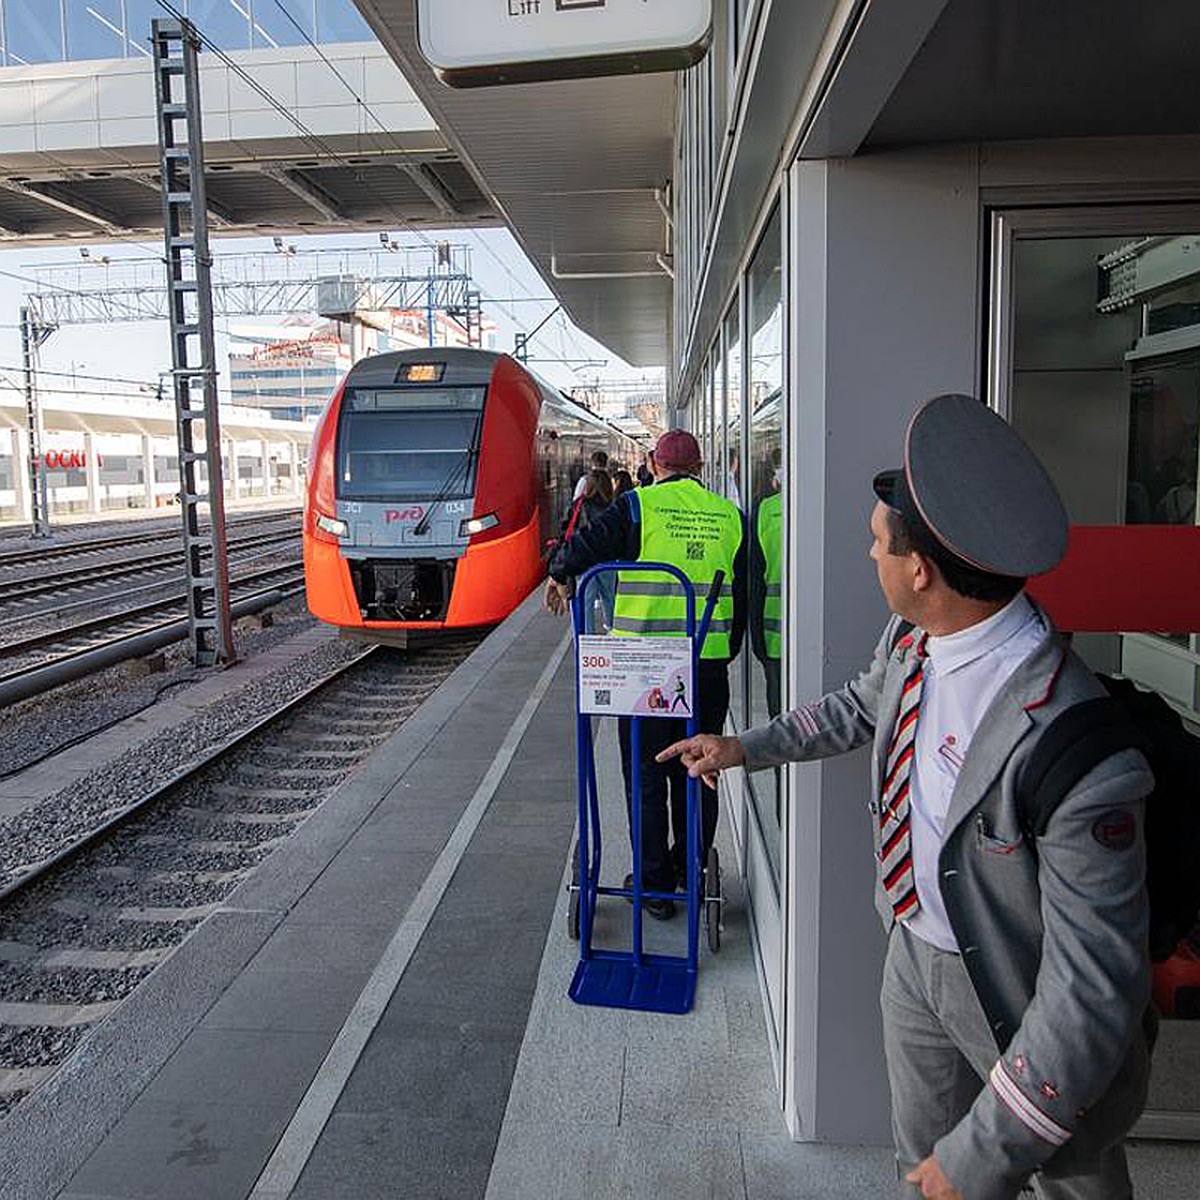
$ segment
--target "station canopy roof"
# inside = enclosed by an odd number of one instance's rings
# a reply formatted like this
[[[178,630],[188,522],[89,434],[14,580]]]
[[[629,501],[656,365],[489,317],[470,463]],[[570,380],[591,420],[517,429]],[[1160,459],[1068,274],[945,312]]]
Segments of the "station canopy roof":
[[[414,0],[355,0],[359,8],[416,93],[576,324],[628,361],[643,367],[668,362],[673,282],[657,260],[667,248],[661,190],[672,175],[675,79],[671,72],[457,90],[439,83],[417,47]]]

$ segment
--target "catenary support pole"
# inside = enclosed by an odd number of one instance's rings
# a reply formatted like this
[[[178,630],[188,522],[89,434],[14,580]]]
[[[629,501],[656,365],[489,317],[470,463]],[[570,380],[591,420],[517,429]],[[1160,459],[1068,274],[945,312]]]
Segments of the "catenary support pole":
[[[168,306],[173,361],[172,388],[176,407],[181,506],[192,656],[198,667],[229,663],[235,659],[230,606],[211,279],[211,258],[208,241],[198,64],[198,39],[190,21],[154,19],[152,29],[167,274]],[[208,528],[201,528],[201,508],[208,509]]]
[[[36,382],[36,355],[38,346],[45,336],[33,310],[26,305],[20,308],[20,324],[28,438],[28,477],[32,536],[36,538],[49,536],[50,531],[48,493],[44,455],[44,429]]]

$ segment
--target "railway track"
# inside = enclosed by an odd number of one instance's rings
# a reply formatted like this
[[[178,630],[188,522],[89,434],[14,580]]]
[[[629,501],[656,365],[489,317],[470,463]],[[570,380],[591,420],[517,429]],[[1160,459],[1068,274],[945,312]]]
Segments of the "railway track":
[[[174,595],[163,602],[152,602],[81,622],[59,630],[0,645],[0,705],[14,702],[125,657],[134,657],[188,636],[185,596]],[[303,590],[303,569],[299,559],[231,579],[230,595],[235,616],[293,596]],[[88,665],[99,657],[105,661],[93,668]],[[176,610],[164,619],[163,609]],[[15,658],[20,665],[10,665]]]
[[[179,529],[158,527],[93,539],[82,538],[64,543],[22,547],[16,550],[0,550],[0,569],[48,561],[74,555],[95,554],[125,547],[143,546],[150,542],[180,541]],[[227,518],[226,527],[231,530],[287,519],[295,520],[299,517],[300,509],[281,509],[268,512]],[[29,536],[28,527],[22,527],[19,533],[6,531],[0,535],[0,545]]]
[[[167,550],[86,564],[82,563],[65,569],[0,579],[0,605],[23,604],[43,596],[53,595],[57,601],[64,593],[105,583],[120,582],[134,577],[178,568],[182,558],[182,548],[174,547]],[[247,550],[283,544],[300,539],[298,524],[290,523],[287,528],[267,530],[229,539],[230,554]]]
[[[65,837],[58,849],[38,863],[8,862],[0,895],[0,1114],[7,1111],[62,1064],[96,1023],[104,1019],[137,985],[385,739],[403,723],[479,642],[476,635],[398,651],[372,649],[311,686],[136,801],[110,813],[93,826]]]

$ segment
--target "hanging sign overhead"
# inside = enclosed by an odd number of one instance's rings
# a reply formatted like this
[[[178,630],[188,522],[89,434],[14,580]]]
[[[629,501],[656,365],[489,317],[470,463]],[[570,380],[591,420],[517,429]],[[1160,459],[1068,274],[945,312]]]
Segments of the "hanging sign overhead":
[[[418,36],[421,52],[444,83],[458,87],[683,69],[698,61],[707,49],[712,27],[712,0],[417,0]]]

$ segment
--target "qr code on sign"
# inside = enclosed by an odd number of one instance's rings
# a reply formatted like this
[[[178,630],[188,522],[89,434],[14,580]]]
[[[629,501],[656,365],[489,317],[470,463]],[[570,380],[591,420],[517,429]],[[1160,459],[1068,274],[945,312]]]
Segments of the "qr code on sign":
[[[686,556],[689,561],[699,561],[704,559],[704,543],[693,541],[686,544]]]
[[[594,699],[593,701],[596,706],[611,706],[611,689],[594,689],[593,695]]]

